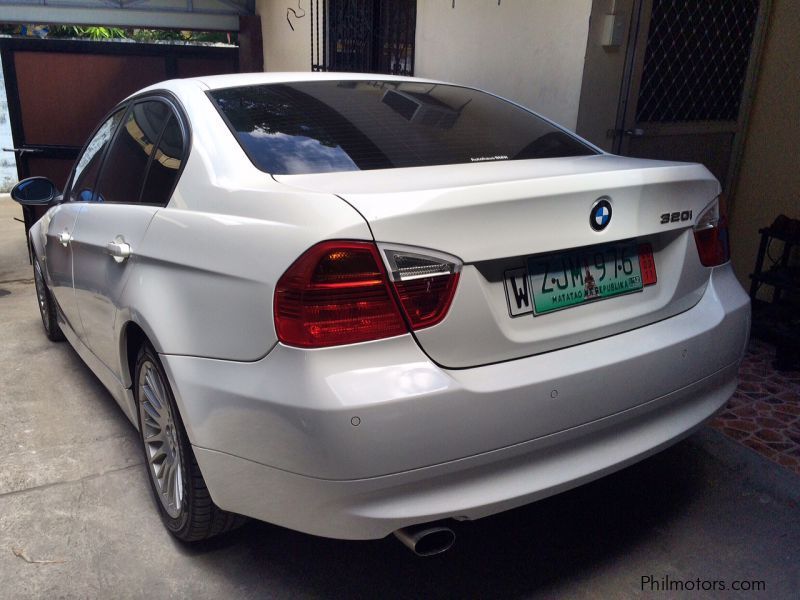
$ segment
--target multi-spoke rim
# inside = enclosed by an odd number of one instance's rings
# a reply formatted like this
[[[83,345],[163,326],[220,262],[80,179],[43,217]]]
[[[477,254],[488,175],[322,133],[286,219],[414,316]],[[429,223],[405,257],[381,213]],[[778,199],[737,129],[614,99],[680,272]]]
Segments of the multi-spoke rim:
[[[141,366],[138,384],[139,398],[139,407],[143,439],[149,471],[165,511],[173,518],[180,516],[185,490],[182,468],[181,452],[175,423],[167,397],[166,386],[152,361],[145,361]]]
[[[43,277],[40,266],[35,262],[34,270],[35,280],[35,285],[40,312],[44,324],[47,329],[49,326],[49,304]]]

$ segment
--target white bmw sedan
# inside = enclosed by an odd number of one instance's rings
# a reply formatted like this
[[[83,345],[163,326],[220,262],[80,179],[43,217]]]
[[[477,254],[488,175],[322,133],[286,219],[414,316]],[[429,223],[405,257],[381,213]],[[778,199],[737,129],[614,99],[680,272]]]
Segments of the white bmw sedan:
[[[374,75],[275,73],[234,75],[170,81],[145,89],[114,108],[91,136],[61,193],[42,177],[25,180],[12,193],[20,203],[51,205],[29,234],[39,306],[48,337],[68,339],[141,433],[146,468],[164,524],[180,540],[200,540],[234,527],[244,515],[320,536],[351,539],[377,539],[393,532],[423,555],[445,549],[454,539],[448,521],[477,519],[566,490],[642,459],[687,435],[722,407],[733,391],[749,328],[749,301],[731,270],[718,181],[701,165],[612,156],[520,106],[476,89],[429,80]]]

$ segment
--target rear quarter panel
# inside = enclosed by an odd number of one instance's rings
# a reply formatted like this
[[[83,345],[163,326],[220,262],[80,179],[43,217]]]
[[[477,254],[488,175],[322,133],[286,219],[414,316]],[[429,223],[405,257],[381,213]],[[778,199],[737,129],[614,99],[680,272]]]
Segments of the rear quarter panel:
[[[160,353],[189,355],[251,362],[263,357],[277,341],[274,327],[272,301],[275,282],[301,253],[320,240],[334,238],[371,239],[369,229],[358,214],[337,198],[321,195],[301,196],[256,190],[211,190],[219,196],[220,213],[170,208],[162,209],[154,218],[136,255],[136,268],[124,292],[117,321],[120,331],[127,321],[134,321],[144,329]]]
[[[121,361],[125,364],[124,328],[131,320],[143,328],[158,352],[252,362],[264,356],[276,342],[272,304],[274,284],[300,253],[324,238],[373,239],[365,220],[352,208],[333,194],[295,190],[278,183],[252,165],[200,87],[190,80],[170,82],[170,89],[177,94],[192,123],[192,146],[181,177],[168,206],[156,213],[139,248],[135,252],[135,270],[122,294],[115,326],[120,335]]]

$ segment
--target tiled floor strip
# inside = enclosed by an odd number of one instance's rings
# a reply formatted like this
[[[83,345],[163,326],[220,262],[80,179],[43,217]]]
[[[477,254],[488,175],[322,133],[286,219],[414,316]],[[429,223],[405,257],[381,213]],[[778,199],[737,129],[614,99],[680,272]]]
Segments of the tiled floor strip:
[[[728,436],[768,458],[800,474],[800,371],[777,371],[772,364],[775,357],[774,346],[752,338],[739,372],[740,382],[737,390],[724,409],[711,422],[711,426],[721,431]]]

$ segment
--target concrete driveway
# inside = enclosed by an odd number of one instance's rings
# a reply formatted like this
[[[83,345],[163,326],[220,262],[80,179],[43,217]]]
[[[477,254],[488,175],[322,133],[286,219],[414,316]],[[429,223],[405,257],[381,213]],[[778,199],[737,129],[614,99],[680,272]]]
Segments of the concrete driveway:
[[[124,597],[261,598],[396,597],[400,598],[531,597],[614,598],[637,596],[676,597],[676,591],[656,593],[654,584],[701,589],[690,594],[693,598],[729,596],[720,592],[720,581],[729,590],[736,580],[763,591],[736,594],[732,597],[796,598],[800,583],[800,478],[708,428],[656,457],[584,487],[496,517],[458,525],[456,547],[441,557],[419,560],[392,538],[373,542],[346,542],[316,538],[255,521],[229,536],[191,547],[176,542],[162,529],[149,490],[136,433],[111,398],[68,345],[48,343],[42,331],[20,223],[11,218],[21,214],[17,206],[0,195],[0,597],[120,598]]]

